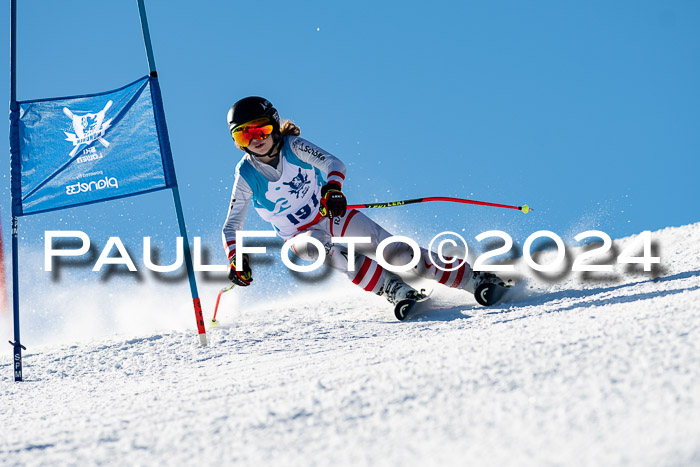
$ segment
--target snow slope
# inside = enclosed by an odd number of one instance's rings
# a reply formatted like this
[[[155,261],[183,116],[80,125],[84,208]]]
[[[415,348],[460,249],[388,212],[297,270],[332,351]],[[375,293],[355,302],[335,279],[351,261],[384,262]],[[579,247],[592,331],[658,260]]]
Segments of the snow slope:
[[[193,330],[101,338],[74,345],[53,345],[27,351],[25,358],[26,383],[13,383],[9,345],[0,357],[1,436],[0,463],[4,465],[181,465],[221,463],[243,465],[700,465],[700,223],[652,233],[663,262],[654,279],[638,270],[585,280],[571,273],[548,282],[529,278],[505,305],[481,309],[466,293],[438,287],[433,295],[432,310],[408,322],[397,323],[383,299],[347,287],[293,301],[268,302],[242,311],[231,305],[233,298],[224,296],[219,327],[209,330],[210,347],[198,348]],[[633,238],[615,241],[621,248]]]

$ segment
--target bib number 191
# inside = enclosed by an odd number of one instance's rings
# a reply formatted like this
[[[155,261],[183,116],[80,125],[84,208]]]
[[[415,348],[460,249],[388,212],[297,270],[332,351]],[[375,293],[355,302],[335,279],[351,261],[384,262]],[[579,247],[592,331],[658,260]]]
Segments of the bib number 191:
[[[299,225],[302,221],[307,219],[311,214],[317,210],[319,203],[315,193],[312,193],[311,198],[313,207],[308,203],[294,213],[291,213],[286,216],[289,221],[294,225]]]

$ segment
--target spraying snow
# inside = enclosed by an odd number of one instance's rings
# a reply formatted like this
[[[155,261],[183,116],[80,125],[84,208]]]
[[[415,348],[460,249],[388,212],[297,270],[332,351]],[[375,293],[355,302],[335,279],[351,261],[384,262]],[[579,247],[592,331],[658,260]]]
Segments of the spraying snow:
[[[589,274],[587,280],[571,273],[551,281],[523,280],[507,302],[491,308],[479,307],[467,293],[442,287],[433,292],[432,310],[406,322],[398,322],[384,299],[333,282],[333,290],[272,301],[258,297],[255,304],[233,291],[224,296],[218,318],[222,325],[209,330],[210,347],[199,348],[188,309],[168,309],[190,328],[153,333],[133,328],[130,335],[95,337],[87,341],[29,347],[24,359],[25,383],[13,383],[9,347],[0,356],[0,391],[5,408],[1,414],[0,458],[4,464],[137,464],[234,463],[251,465],[700,465],[700,268],[700,223],[652,233],[663,262],[653,275],[641,272],[641,267],[613,276]],[[172,298],[159,295],[151,306],[169,307]],[[614,241],[619,250],[635,239],[631,237]],[[125,333],[130,316],[118,327]],[[203,296],[216,290],[217,285],[209,285]]]

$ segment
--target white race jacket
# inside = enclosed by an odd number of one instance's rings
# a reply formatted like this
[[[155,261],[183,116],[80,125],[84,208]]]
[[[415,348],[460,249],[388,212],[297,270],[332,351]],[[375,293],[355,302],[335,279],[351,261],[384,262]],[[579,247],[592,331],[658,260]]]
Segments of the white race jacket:
[[[222,232],[224,247],[230,260],[235,253],[235,245],[236,231],[243,228],[248,207],[251,202],[261,217],[272,224],[280,237],[288,239],[321,220],[319,212],[320,190],[325,183],[323,173],[325,173],[328,181],[333,181],[342,186],[346,171],[345,166],[339,159],[311,143],[299,137],[285,135],[281,150],[279,162],[276,168],[261,162],[247,153],[237,165],[230,206]]]

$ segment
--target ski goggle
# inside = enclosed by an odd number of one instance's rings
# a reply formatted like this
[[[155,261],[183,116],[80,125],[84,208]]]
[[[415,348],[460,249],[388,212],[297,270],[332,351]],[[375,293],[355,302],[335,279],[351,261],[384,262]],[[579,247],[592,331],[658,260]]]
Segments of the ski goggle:
[[[264,117],[236,126],[232,131],[232,135],[235,142],[241,147],[247,147],[253,139],[264,140],[272,134],[274,127],[270,119],[266,117]]]

